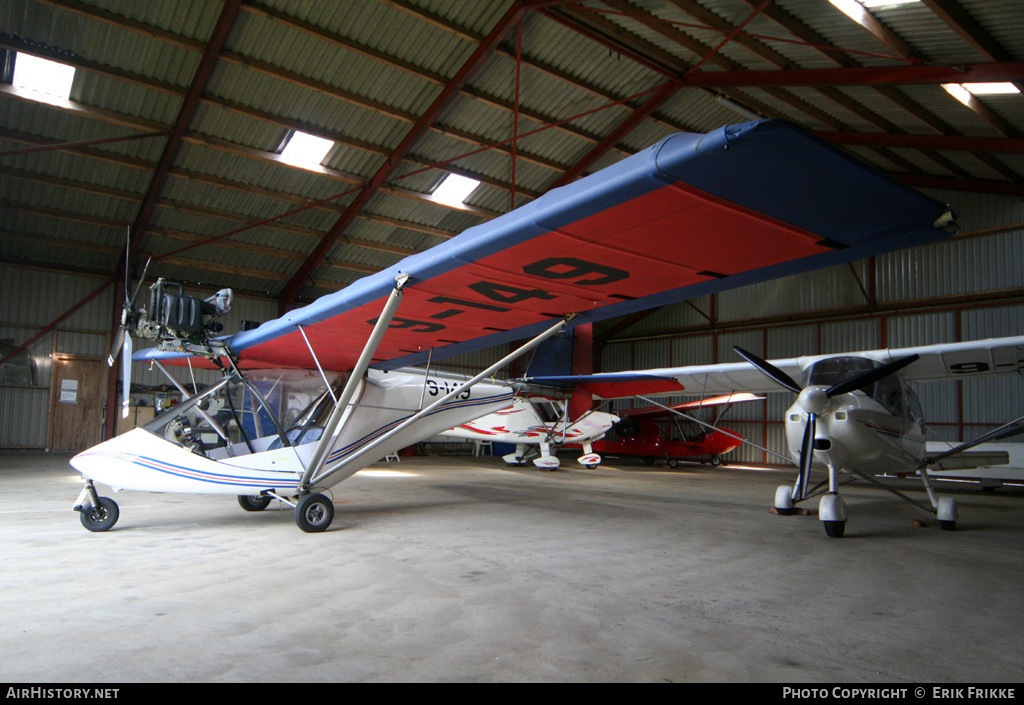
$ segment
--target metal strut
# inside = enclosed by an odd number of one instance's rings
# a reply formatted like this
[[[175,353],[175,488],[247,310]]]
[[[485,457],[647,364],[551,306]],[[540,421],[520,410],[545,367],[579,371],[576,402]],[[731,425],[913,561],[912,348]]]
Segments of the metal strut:
[[[641,395],[635,395],[636,398],[661,408],[674,414],[735,439],[782,459],[788,463],[793,462],[790,458],[764,447],[758,445],[742,437],[703,421],[695,417],[675,409],[673,409]]]
[[[490,376],[516,358],[534,348],[545,340],[563,330],[576,314],[571,314],[525,344],[438,400],[408,418],[400,424],[378,438],[371,444],[366,446],[342,461],[332,469],[313,478],[313,485],[340,471],[358,459],[372,452],[389,439],[401,432],[420,419],[428,415],[478,382]],[[326,429],[323,437],[327,437]],[[319,442],[324,445],[324,439]]]
[[[340,397],[335,400],[335,406],[325,425],[324,431],[298,485],[300,493],[308,493],[311,478],[323,465],[339,424],[356,390],[360,385],[372,359],[404,295],[403,290],[412,278],[407,274],[402,274],[396,277],[396,284],[384,306],[358,360],[352,370]]]

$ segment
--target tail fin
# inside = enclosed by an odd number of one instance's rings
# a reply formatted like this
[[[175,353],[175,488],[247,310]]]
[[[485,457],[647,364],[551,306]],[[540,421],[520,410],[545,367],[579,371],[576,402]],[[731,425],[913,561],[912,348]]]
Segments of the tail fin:
[[[573,370],[574,330],[565,330],[549,338],[538,345],[535,350],[526,371],[525,378],[555,376],[567,376],[576,374]],[[568,386],[569,383],[562,383],[558,386]]]
[[[526,373],[526,377],[557,376],[592,374],[593,370],[592,357],[593,344],[592,323],[578,325],[570,331],[565,331],[546,340],[536,348]],[[593,402],[593,394],[577,387],[569,400],[569,418],[574,421],[591,409]],[[570,383],[566,382],[558,386],[568,387]]]

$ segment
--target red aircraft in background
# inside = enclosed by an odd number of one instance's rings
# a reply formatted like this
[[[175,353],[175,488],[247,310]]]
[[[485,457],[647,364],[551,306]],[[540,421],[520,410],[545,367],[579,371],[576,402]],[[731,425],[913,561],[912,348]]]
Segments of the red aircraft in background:
[[[746,393],[727,395],[679,404],[668,408],[655,406],[629,409],[615,412],[622,420],[614,426],[603,440],[593,442],[594,451],[605,455],[642,457],[647,465],[652,465],[657,458],[664,458],[671,468],[677,467],[680,458],[707,458],[714,467],[723,464],[722,456],[745,442],[740,434],[725,428],[717,428],[717,423],[734,403],[764,399],[764,397]],[[672,413],[669,409],[691,413],[714,407],[720,407],[711,429]],[[658,421],[666,417],[672,417],[667,427]]]

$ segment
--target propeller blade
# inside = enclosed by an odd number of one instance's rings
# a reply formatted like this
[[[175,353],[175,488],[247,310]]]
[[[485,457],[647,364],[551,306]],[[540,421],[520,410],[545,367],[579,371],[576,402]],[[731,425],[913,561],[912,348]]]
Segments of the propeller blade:
[[[126,338],[126,332],[124,326],[122,325],[118,328],[110,353],[108,354],[107,361],[108,367],[112,367],[117,357],[121,350],[123,343]]]
[[[801,446],[799,484],[794,499],[802,499],[805,497],[811,466],[813,459],[813,446],[816,433],[816,417],[813,413],[808,415],[808,421],[806,425]]]
[[[798,394],[802,391],[802,388],[786,373],[759,357],[737,346],[733,346],[733,350],[757,368],[768,377],[772,379],[785,388]]]
[[[152,257],[148,258],[141,275],[138,283],[134,292],[127,301],[126,305],[129,311],[134,310],[135,304],[145,281],[146,276]]]
[[[850,378],[833,386],[826,391],[826,397],[831,397],[863,389],[909,365],[917,360],[919,356],[915,354],[891,362]]]
[[[131,374],[133,343],[130,335],[125,335],[124,339],[122,355],[122,418],[127,418],[129,414]]]

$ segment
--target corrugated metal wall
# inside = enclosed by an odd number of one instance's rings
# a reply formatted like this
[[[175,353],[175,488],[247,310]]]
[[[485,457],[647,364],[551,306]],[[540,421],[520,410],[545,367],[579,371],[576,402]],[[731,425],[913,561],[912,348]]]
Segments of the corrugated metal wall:
[[[31,385],[0,384],[0,449],[42,449],[47,447],[53,352],[106,359],[111,343],[111,330],[115,321],[113,288],[108,285],[102,292],[33,343],[27,350],[32,362],[33,376]],[[104,284],[105,278],[87,275],[0,264],[0,339],[19,346]],[[237,330],[241,320],[264,321],[276,317],[277,305],[274,301],[236,297],[231,311],[222,319],[226,331]],[[158,370],[149,370],[147,365],[135,364],[132,383],[147,386],[169,384]],[[218,378],[217,372],[196,371],[197,383],[208,384]],[[189,381],[185,370],[177,376],[184,381]]]
[[[1024,326],[1024,199],[953,192],[930,192],[953,205],[965,235],[934,245],[905,250],[876,258],[731,291],[710,299],[666,307],[644,318],[606,346],[601,363],[604,371],[739,361],[732,348],[735,344],[768,358],[905,346],[1023,334]],[[972,437],[1024,414],[1024,380],[1016,376],[959,382],[937,382],[917,385],[933,440],[958,440]],[[781,417],[793,400],[793,394],[771,394],[766,402],[747,404],[731,410],[729,427],[777,452],[786,451]],[[761,451],[748,447],[733,452],[736,462],[774,462]],[[694,306],[719,321],[716,328],[694,310]],[[867,308],[872,292],[878,310]],[[613,408],[633,405],[618,401]],[[662,356],[667,344],[672,354]],[[795,316],[807,322],[785,320]]]

